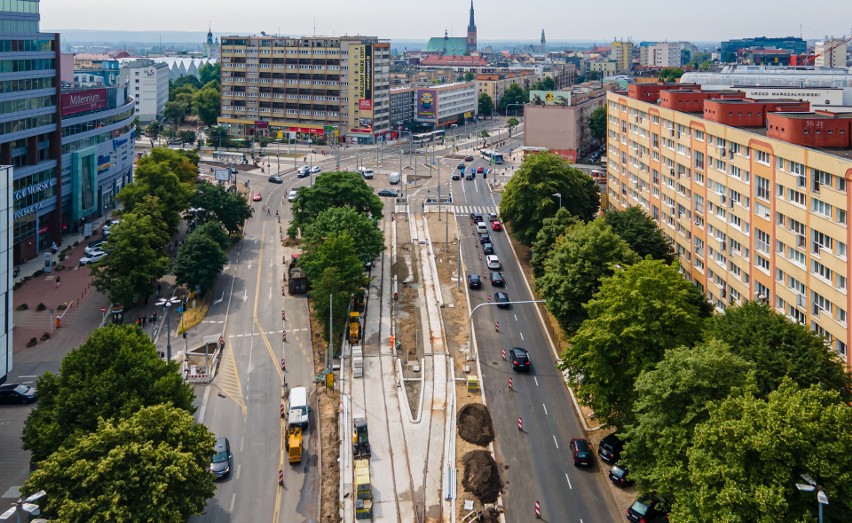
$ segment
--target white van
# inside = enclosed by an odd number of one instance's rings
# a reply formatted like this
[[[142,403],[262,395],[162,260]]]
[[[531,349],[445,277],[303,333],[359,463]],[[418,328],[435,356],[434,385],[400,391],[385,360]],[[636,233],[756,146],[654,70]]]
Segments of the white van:
[[[374,177],[374,173],[372,169],[362,167],[362,168],[359,169],[360,174],[366,179],[371,179]]]
[[[391,172],[389,175],[388,180],[389,178],[389,183],[393,185],[399,184],[401,180],[401,174],[398,172]]]
[[[307,428],[309,424],[309,410],[307,400],[307,391],[305,387],[294,387],[289,393],[287,401],[288,425],[295,426],[303,428]]]

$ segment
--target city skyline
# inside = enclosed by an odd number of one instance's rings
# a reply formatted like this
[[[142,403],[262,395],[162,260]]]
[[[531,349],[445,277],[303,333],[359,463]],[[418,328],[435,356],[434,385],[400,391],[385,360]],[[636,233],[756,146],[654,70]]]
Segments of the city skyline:
[[[206,30],[209,25],[216,34],[248,34],[327,35],[360,34],[399,39],[423,39],[449,32],[450,36],[465,36],[470,0],[434,0],[418,16],[412,16],[410,2],[388,3],[368,11],[363,5],[339,0],[326,0],[319,9],[312,3],[282,5],[270,0],[243,0],[240,11],[235,13],[231,5],[223,0],[176,2],[164,0],[148,0],[142,10],[120,4],[110,4],[111,16],[92,17],[92,13],[105,10],[100,0],[77,0],[73,3],[56,0],[42,0],[41,30],[60,32],[64,29],[193,31]],[[605,16],[594,3],[576,5],[550,0],[535,0],[524,4],[525,9],[516,12],[517,3],[506,0],[474,1],[480,41],[515,39],[536,41],[543,28],[550,40],[582,40],[609,41],[613,39],[691,41],[714,41],[754,36],[797,36],[801,34],[806,39],[820,39],[826,36],[840,36],[850,31],[845,18],[828,16],[832,8],[843,9],[842,0],[824,0],[821,7],[799,12],[793,18],[788,11],[768,12],[756,5],[728,0],[720,0],[710,9],[700,12],[700,22],[684,23],[684,16],[695,16],[696,11],[672,10],[671,3],[658,0],[643,3],[640,11],[624,0],[612,0],[606,9],[608,14],[620,8],[626,13],[623,17]],[[572,20],[584,20],[574,29]],[[601,24],[588,23],[598,18]],[[258,18],[246,13],[258,12]]]

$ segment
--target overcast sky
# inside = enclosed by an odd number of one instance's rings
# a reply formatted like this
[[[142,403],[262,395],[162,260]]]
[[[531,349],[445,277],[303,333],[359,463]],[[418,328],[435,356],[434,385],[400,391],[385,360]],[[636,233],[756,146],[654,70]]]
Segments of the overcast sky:
[[[676,40],[715,41],[739,37],[800,35],[800,28],[805,39],[850,33],[852,3],[848,0],[817,0],[805,3],[784,0],[777,2],[748,0],[678,1],[668,0],[608,0],[604,2],[553,0],[475,0],[478,40],[538,40],[543,28],[549,40],[583,40],[608,41],[615,37],[641,40]],[[398,39],[420,39],[442,35],[446,28],[454,36],[464,36],[468,20],[469,0],[238,0],[146,0],[139,2],[100,0],[41,0],[42,30],[82,29],[129,30],[171,30],[194,31],[207,30],[208,20],[216,34],[278,33],[292,35],[317,35],[365,34]]]

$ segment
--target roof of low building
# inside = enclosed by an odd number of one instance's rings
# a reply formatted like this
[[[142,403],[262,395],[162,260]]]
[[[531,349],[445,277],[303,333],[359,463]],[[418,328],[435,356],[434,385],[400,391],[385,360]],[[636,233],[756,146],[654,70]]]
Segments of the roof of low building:
[[[463,56],[468,55],[468,45],[466,37],[433,37],[429,39],[424,51],[429,52],[438,52],[446,55]]]

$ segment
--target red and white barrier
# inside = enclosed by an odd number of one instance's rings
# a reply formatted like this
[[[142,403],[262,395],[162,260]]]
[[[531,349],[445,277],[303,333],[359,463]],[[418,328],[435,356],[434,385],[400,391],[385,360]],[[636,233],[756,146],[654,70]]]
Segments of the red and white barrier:
[[[518,417],[518,429],[519,431],[523,431],[522,420],[522,418],[520,417]]]
[[[536,519],[540,519],[541,515],[540,502],[537,500],[535,503],[535,517]]]

